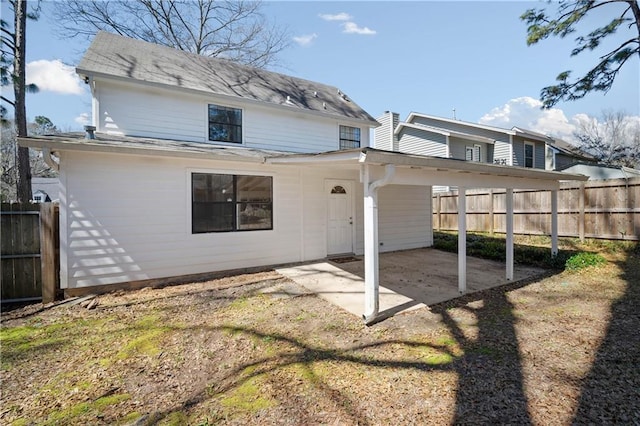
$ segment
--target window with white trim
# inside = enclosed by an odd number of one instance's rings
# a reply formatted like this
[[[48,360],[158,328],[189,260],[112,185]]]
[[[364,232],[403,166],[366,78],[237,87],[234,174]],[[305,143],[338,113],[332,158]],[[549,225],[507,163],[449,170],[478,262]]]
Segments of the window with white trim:
[[[259,230],[273,230],[273,202],[272,177],[266,176],[214,174],[208,173],[192,173],[191,177],[192,189],[192,233],[225,232]]]
[[[476,144],[472,146],[466,146],[465,153],[465,160],[468,161],[481,162],[482,160],[482,154],[481,156],[482,150],[482,146],[477,144]]]
[[[361,143],[361,135],[360,128],[348,126],[340,125],[339,132],[340,130],[340,150],[346,149],[359,148]]]
[[[533,143],[525,142],[524,145],[524,167],[530,168],[534,168],[535,166],[535,146]]]
[[[237,108],[228,107],[210,104],[208,106],[208,137],[209,141],[236,143],[242,144],[242,110]]]

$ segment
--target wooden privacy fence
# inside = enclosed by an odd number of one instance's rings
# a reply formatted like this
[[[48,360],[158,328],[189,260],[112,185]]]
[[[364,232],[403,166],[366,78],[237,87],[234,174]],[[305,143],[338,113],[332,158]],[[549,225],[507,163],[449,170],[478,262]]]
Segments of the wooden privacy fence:
[[[54,301],[59,284],[59,247],[58,206],[51,203],[31,204],[7,204],[3,203],[0,207],[1,271],[1,297],[2,302],[13,301],[26,301],[42,299],[43,303]]]
[[[558,193],[558,235],[571,237],[636,240],[640,240],[640,178],[561,183]],[[468,190],[466,202],[467,214],[467,230],[472,231],[506,233],[506,190]],[[514,233],[523,234],[551,234],[551,200],[550,191],[514,190],[513,202],[514,208]],[[433,222],[435,230],[457,230],[458,195],[456,191],[436,194],[433,197]]]

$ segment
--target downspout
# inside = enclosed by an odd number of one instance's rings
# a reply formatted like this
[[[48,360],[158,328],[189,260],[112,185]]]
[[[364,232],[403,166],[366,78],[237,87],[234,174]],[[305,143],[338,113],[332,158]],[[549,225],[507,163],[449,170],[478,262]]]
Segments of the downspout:
[[[54,160],[52,153],[50,148],[43,148],[42,152],[43,158],[46,164],[50,167],[57,172],[59,172],[59,160]]]
[[[369,183],[369,166],[365,163],[364,172],[364,193],[365,257],[365,312],[362,317],[366,325],[375,323],[379,312],[379,265],[378,258],[379,254],[378,239],[378,189],[388,184],[395,175],[395,165],[391,164],[385,165],[385,174],[382,178]]]

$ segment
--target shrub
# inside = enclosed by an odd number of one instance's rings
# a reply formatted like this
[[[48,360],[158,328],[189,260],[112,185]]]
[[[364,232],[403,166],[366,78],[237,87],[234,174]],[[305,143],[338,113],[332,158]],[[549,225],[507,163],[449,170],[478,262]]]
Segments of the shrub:
[[[601,265],[606,263],[606,259],[599,254],[595,253],[581,252],[572,256],[566,261],[565,266],[566,270],[578,270],[583,269],[589,267]]]

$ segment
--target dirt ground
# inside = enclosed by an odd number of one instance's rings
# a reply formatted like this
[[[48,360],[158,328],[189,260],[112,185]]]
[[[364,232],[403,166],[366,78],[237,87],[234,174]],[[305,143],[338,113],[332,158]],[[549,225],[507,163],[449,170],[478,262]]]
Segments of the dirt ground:
[[[611,254],[606,265],[577,272],[556,273],[538,281],[488,290],[445,303],[400,314],[368,328],[358,318],[309,293],[275,272],[243,275],[203,283],[98,296],[96,308],[67,305],[43,309],[38,304],[2,313],[1,424],[292,424],[370,425],[397,424],[640,424],[640,259],[637,252]]]

